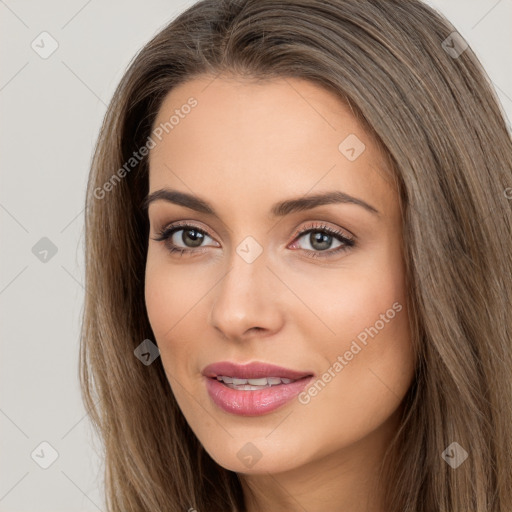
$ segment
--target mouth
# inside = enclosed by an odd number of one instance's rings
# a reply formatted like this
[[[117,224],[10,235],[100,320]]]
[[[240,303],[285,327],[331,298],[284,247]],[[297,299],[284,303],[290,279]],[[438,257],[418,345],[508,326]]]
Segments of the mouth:
[[[247,391],[255,391],[284,384],[289,384],[301,379],[294,379],[275,377],[267,377],[247,379],[225,376],[217,376],[216,379],[232,389]]]
[[[313,372],[295,370],[267,363],[257,361],[246,364],[240,364],[228,361],[209,364],[203,369],[202,373],[205,377],[216,378],[221,377],[225,383],[240,385],[238,384],[263,385],[262,382],[251,384],[247,381],[246,383],[229,381],[229,379],[238,380],[257,381],[264,378],[271,380],[264,383],[274,385],[279,384],[276,379],[288,381],[289,380],[295,381],[305,377],[313,375]]]
[[[289,402],[299,394],[313,378],[314,374],[310,372],[302,372],[265,363],[256,362],[244,365],[228,362],[222,362],[207,366],[202,373],[205,378],[208,393],[214,404],[224,411],[233,414],[245,416],[255,416],[269,413]]]

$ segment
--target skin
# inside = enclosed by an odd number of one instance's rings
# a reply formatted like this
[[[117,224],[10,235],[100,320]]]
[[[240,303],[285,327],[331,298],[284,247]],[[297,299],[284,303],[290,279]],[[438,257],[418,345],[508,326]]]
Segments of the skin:
[[[192,96],[199,102],[150,152],[149,193],[166,187],[194,194],[211,203],[220,218],[160,199],[149,204],[150,237],[148,243],[145,297],[149,318],[171,388],[189,425],[214,461],[240,475],[249,511],[383,511],[382,491],[387,482],[377,480],[384,452],[398,427],[403,399],[413,380],[414,360],[409,330],[398,193],[388,173],[387,159],[346,106],[334,94],[306,80],[290,78],[261,82],[224,74],[220,77],[202,76],[172,89],[163,102],[154,126],[164,122]],[[227,414],[213,403],[207,392],[201,370],[212,362],[231,360],[240,363],[262,361],[322,376],[365,329],[373,325],[396,302],[403,308],[363,347],[307,404],[295,399],[275,411],[254,418]],[[351,203],[330,204],[276,218],[270,216],[271,205],[279,201],[337,189],[371,204],[378,214]],[[175,221],[186,221],[207,232],[201,246],[204,252],[193,255],[170,253],[165,241],[156,241],[160,231]],[[335,237],[324,250],[307,235],[293,236],[310,223],[322,223],[356,239],[356,245],[329,257],[327,253],[342,245]],[[351,133],[366,145],[366,149],[352,162],[337,147]],[[237,254],[237,246],[251,235],[264,250],[251,264]],[[251,468],[236,454],[251,442],[262,456]],[[180,247],[193,249],[188,230],[175,232],[171,240]]]

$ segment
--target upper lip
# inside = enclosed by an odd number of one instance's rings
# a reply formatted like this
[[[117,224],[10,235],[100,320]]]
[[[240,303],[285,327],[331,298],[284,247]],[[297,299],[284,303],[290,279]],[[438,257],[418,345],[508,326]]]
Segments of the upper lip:
[[[243,365],[227,361],[210,364],[201,371],[204,376],[214,378],[218,376],[226,376],[244,379],[252,379],[268,377],[276,377],[285,378],[293,380],[297,380],[314,374],[310,372],[299,371],[282,367],[267,363],[259,362],[253,362]]]

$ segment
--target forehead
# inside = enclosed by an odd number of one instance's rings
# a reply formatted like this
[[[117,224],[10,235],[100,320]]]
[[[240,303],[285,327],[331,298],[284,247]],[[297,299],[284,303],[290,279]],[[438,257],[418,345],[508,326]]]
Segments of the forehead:
[[[306,80],[294,78],[284,78],[262,81],[231,76],[217,77],[201,76],[180,85],[167,94],[155,119],[153,130],[162,127],[161,140],[155,139],[156,145],[150,152],[150,192],[166,186],[185,190],[189,188],[199,195],[209,196],[213,190],[218,196],[221,188],[226,195],[225,200],[234,201],[237,196],[241,205],[250,208],[249,196],[277,200],[289,195],[302,195],[328,189],[337,189],[353,195],[362,195],[379,209],[385,209],[383,203],[390,200],[393,192],[390,185],[385,156],[351,111],[334,93]]]

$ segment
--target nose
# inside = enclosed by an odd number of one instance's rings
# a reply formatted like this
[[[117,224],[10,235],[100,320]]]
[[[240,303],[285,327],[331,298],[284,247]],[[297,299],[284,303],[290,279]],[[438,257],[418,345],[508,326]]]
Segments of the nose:
[[[227,339],[232,340],[242,340],[257,334],[264,337],[279,331],[282,327],[284,315],[280,298],[283,292],[279,287],[280,283],[268,268],[264,252],[250,264],[234,252],[231,261],[231,267],[212,292],[213,300],[209,316],[209,323]]]

